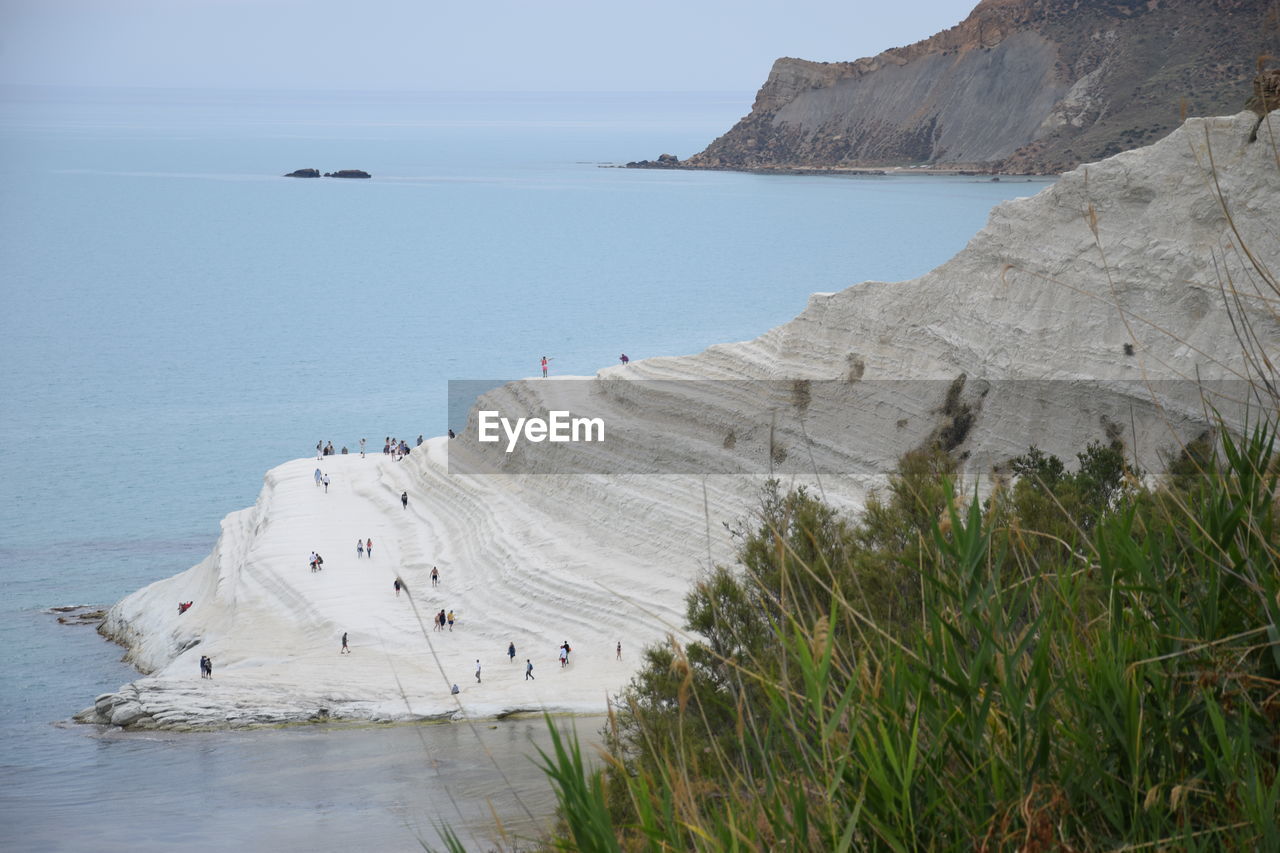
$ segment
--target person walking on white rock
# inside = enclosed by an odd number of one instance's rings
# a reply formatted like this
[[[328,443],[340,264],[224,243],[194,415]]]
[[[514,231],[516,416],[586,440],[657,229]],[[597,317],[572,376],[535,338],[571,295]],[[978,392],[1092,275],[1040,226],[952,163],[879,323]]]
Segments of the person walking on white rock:
[[[364,554],[364,543],[362,539],[357,539],[357,552],[358,558],[363,558]]]
[[[568,654],[563,645],[559,650],[559,657],[560,665],[562,669],[567,665]]]
[[[348,646],[348,635],[345,631],[342,636],[340,654],[350,654],[350,650]]]
[[[401,497],[402,508],[407,510],[408,498],[407,491],[403,491]]]
[[[447,617],[449,631],[452,632],[455,620],[455,616],[453,611],[449,610]]]
[[[324,487],[324,491],[327,495],[328,488],[330,484],[330,480],[329,475],[325,474],[322,479]]]
[[[481,683],[481,665],[479,659],[477,659],[475,669],[475,675],[477,683]]]
[[[536,680],[532,673],[533,669],[533,665],[530,659],[526,659],[526,665],[525,680]]]
[[[616,660],[622,660],[622,645],[619,639],[616,648]]]
[[[394,587],[396,596],[399,597],[403,586],[401,581],[398,577],[394,581]]]
[[[314,474],[314,478],[316,487],[320,487],[322,480],[323,473],[320,468],[316,468]]]
[[[510,661],[513,662],[516,654],[516,650],[513,642],[509,642],[508,650],[507,651]]]
[[[365,548],[367,556],[371,558],[372,556],[373,543],[370,537],[366,542]]]
[[[205,674],[206,666],[206,656],[202,655],[199,661],[199,665],[200,675],[203,680],[206,676]]]
[[[437,567],[433,567],[431,574],[431,581],[433,587],[438,586],[439,576]]]

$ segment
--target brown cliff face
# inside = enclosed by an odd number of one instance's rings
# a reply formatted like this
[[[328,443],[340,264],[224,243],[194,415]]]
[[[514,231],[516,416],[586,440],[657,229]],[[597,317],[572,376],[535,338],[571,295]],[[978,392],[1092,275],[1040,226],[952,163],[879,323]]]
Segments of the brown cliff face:
[[[1183,116],[1238,112],[1248,97],[1259,56],[1280,57],[1280,0],[983,0],[963,22],[926,40],[851,62],[821,63],[789,58],[777,59],[748,116],[685,164],[690,167],[744,169],[834,168],[916,164],[975,167],[1017,172],[1056,172],[1156,140],[1177,125]]]

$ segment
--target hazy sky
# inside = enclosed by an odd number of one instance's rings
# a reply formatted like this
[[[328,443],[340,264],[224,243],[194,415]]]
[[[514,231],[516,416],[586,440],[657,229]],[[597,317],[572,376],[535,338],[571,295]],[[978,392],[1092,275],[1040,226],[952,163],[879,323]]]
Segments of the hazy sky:
[[[825,61],[849,60],[919,40],[963,20],[977,0],[640,0],[626,3],[609,0],[364,0],[0,0],[0,82],[23,84],[315,89],[514,90],[754,90],[762,83],[774,59],[785,55]]]

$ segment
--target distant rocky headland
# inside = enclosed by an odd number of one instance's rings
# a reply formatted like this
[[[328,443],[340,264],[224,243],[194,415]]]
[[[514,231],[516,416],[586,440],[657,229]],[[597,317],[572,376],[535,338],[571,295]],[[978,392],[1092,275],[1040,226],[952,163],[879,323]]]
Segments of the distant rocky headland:
[[[323,173],[323,177],[344,178],[371,178],[371,174],[362,170],[349,169],[327,173]],[[322,176],[320,170],[313,168],[304,168],[284,175],[285,177],[304,178],[318,178]]]
[[[681,162],[671,155],[627,165],[636,168],[724,169],[758,171],[828,170],[902,166],[1018,174],[1053,174],[1161,139],[1189,115],[1230,114],[1242,108],[1260,59],[1280,56],[1280,17],[1272,0],[983,0],[962,23],[922,41],[851,62],[816,62],[787,57],[776,60],[748,115],[704,150]]]

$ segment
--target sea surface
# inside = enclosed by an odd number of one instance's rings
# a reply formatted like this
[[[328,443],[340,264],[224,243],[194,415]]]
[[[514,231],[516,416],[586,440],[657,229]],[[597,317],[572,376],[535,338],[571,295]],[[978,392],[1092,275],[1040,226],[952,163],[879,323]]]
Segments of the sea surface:
[[[545,825],[555,801],[530,756],[548,737],[540,719],[467,726],[327,727],[189,735],[120,733],[66,723],[72,714],[137,676],[90,627],[59,625],[49,607],[105,604],[196,563],[212,548],[223,515],[253,503],[267,468],[312,453],[318,439],[355,449],[359,439],[443,434],[448,379],[533,375],[546,354],[554,374],[591,374],[619,358],[694,353],[714,343],[751,338],[799,313],[811,292],[917,277],[962,249],[997,201],[1040,191],[1045,184],[929,176],[805,177],[609,168],[629,160],[693,154],[749,110],[753,93],[499,94],[321,93],[0,88],[0,612],[0,819],[6,851],[413,849],[446,822],[483,850],[496,813],[524,833]],[[282,174],[304,167],[368,170],[372,180],[284,179]],[[600,719],[576,720],[583,737],[594,738]]]

